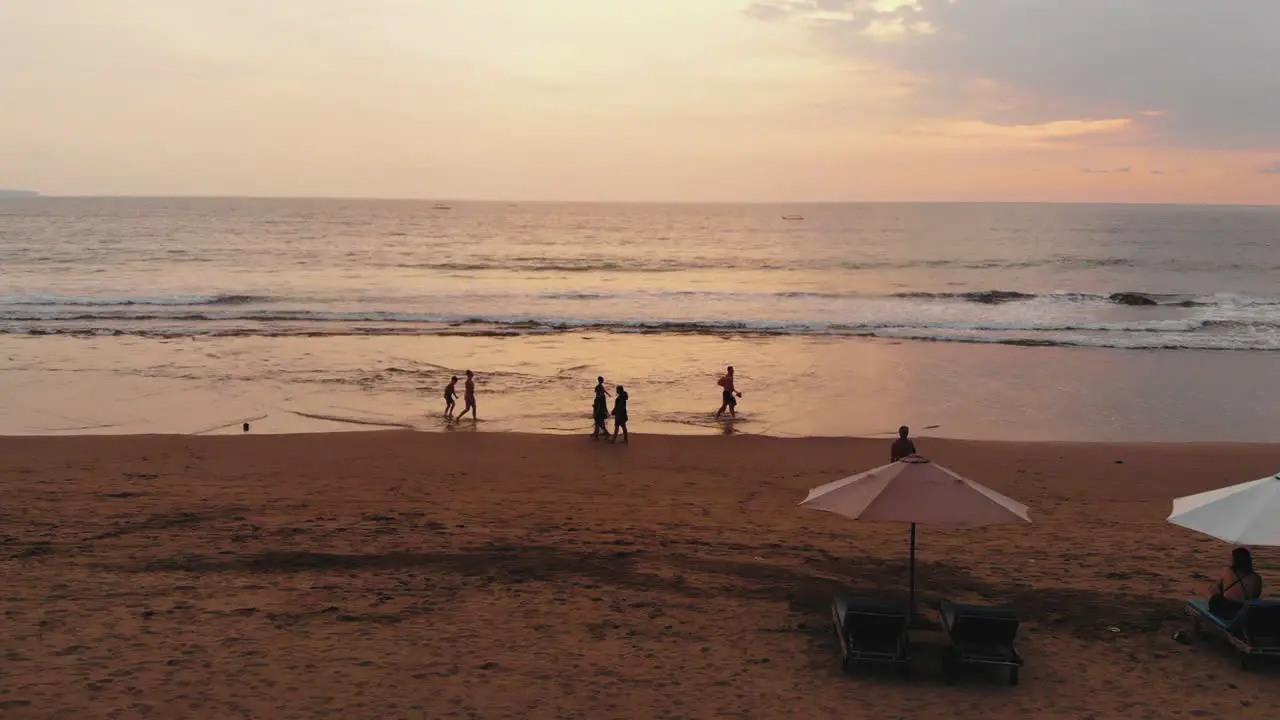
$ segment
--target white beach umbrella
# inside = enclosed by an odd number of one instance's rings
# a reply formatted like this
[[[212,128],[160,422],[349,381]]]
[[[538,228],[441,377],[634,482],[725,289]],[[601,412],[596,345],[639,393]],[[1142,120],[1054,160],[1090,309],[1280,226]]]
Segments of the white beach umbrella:
[[[1280,546],[1280,473],[1269,477],[1207,492],[1175,499],[1168,522],[1238,545]]]
[[[915,537],[917,524],[968,528],[999,524],[1030,523],[1025,505],[919,456],[911,457],[815,488],[800,505],[804,508],[832,512],[854,520],[880,522],[903,522],[911,524],[910,589],[911,606],[914,607],[915,581]]]

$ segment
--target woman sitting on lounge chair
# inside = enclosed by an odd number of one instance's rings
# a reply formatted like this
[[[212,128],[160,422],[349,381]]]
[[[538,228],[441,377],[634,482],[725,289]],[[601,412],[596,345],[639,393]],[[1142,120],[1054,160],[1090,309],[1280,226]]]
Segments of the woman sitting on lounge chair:
[[[1210,587],[1209,609],[1214,615],[1226,620],[1234,618],[1248,600],[1254,600],[1261,597],[1263,583],[1261,576],[1254,571],[1251,553],[1247,548],[1237,548],[1232,552],[1232,566],[1223,569],[1216,584]]]

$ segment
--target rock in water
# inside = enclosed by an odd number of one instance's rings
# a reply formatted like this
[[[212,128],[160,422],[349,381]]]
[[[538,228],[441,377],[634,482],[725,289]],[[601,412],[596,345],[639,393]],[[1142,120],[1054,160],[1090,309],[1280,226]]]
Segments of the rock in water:
[[[1014,291],[991,290],[986,291],[962,293],[961,297],[972,302],[987,304],[998,304],[1009,302],[1026,300],[1036,298],[1034,294],[1025,293]]]
[[[1148,296],[1137,293],[1114,293],[1109,298],[1112,302],[1125,305],[1136,306],[1155,306],[1159,304],[1158,302]]]

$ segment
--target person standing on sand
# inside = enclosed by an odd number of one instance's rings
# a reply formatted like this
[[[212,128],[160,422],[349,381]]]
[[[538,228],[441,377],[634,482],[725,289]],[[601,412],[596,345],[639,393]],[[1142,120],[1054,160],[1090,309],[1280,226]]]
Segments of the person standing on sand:
[[[736,391],[734,380],[734,366],[728,366],[726,375],[722,376],[718,382],[719,385],[722,389],[722,404],[714,416],[718,420],[721,416],[727,408],[732,416],[736,417],[736,398],[741,398],[742,394]]]
[[[453,375],[450,382],[446,387],[444,391],[444,398],[446,401],[445,416],[450,422],[453,418],[453,413],[456,403],[456,384],[459,378]]]
[[[612,440],[616,444],[619,430],[621,430],[624,443],[629,443],[629,436],[627,427],[628,417],[628,404],[629,395],[622,385],[616,387],[617,393],[613,413],[612,413],[615,420],[615,427]]]
[[[466,415],[469,409],[472,415],[473,422],[477,421],[477,409],[475,393],[475,385],[474,374],[469,368],[465,373],[467,378],[464,387],[464,393],[465,405],[463,410],[458,416],[459,419]]]
[[[894,442],[891,448],[891,462],[897,462],[905,458],[916,454],[916,449],[913,442],[909,437],[909,428],[901,425],[898,431],[899,437]]]
[[[609,433],[606,425],[609,414],[607,399],[608,393],[601,375],[595,387],[592,415],[594,423],[592,439],[597,439],[602,435],[608,439]]]

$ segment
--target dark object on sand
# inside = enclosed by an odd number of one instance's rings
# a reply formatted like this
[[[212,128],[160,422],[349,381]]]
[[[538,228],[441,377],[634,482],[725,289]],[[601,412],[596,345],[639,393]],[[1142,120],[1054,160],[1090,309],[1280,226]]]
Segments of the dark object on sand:
[[[250,425],[248,422],[244,422],[246,423],[243,423],[243,432],[247,433],[250,429]]]
[[[1023,662],[1014,645],[1019,625],[1018,613],[1010,608],[954,604],[944,600],[939,608],[945,630],[950,637],[951,645],[944,658],[944,674],[948,682],[953,682],[961,664],[1007,667],[1009,684],[1016,685],[1019,681],[1019,672]]]
[[[1233,619],[1229,620],[1221,618],[1210,612],[1208,600],[1196,599],[1188,602],[1188,612],[1192,615],[1195,634],[1199,637],[1204,637],[1206,628],[1227,639],[1237,651],[1241,668],[1248,671],[1251,660],[1258,657],[1280,658],[1280,600],[1253,600],[1246,602]]]
[[[890,599],[875,597],[838,596],[833,599],[832,610],[834,629],[840,644],[842,670],[851,673],[855,665],[864,664],[900,667],[905,675],[910,675],[910,664],[908,634],[908,604]]]
[[[1112,294],[1109,298],[1112,302],[1125,305],[1136,306],[1155,306],[1159,304],[1157,301],[1145,295],[1127,292]]]

